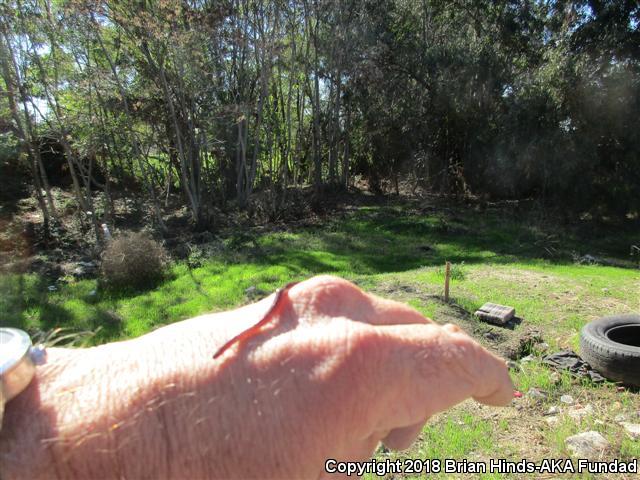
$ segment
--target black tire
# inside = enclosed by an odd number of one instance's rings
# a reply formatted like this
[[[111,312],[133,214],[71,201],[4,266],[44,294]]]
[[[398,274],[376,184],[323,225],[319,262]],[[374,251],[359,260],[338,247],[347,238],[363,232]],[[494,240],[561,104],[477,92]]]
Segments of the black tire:
[[[628,385],[640,386],[640,315],[631,314],[606,317],[591,322],[584,326],[581,332],[580,343],[582,358],[605,377],[612,380],[621,382]]]

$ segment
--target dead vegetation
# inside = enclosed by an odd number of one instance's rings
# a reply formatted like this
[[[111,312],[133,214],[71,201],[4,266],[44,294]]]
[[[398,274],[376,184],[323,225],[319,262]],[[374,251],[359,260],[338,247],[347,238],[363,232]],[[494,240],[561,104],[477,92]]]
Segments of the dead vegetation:
[[[103,254],[100,272],[102,285],[110,289],[138,289],[151,287],[159,282],[164,276],[168,259],[168,255],[162,246],[145,233],[125,233],[112,240],[107,246]]]

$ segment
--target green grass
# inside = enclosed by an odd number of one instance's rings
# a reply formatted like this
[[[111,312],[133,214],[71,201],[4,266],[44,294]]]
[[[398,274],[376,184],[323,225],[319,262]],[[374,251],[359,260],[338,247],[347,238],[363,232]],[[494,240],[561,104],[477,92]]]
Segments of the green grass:
[[[446,458],[468,458],[473,453],[487,451],[493,446],[492,432],[487,422],[482,422],[471,414],[466,412],[462,412],[458,415],[450,416],[442,423],[435,425],[427,425],[423,431],[424,439],[423,445],[419,452],[421,458],[439,459]]]
[[[444,459],[469,459],[476,462],[481,458],[477,453],[490,452],[494,444],[492,428],[490,424],[467,412],[457,411],[439,423],[425,426],[418,449],[412,451],[409,456],[401,452],[392,454],[390,460],[400,459],[403,464],[406,459],[419,459],[423,462],[421,467],[414,466],[415,470],[422,467],[422,475],[413,476],[407,474],[408,479],[417,478],[447,478],[446,473],[436,474],[439,468],[444,472]],[[488,473],[479,478],[485,479],[498,478]],[[364,479],[378,478],[374,475],[364,475]],[[428,471],[431,466],[432,470]]]
[[[363,207],[347,217],[329,221],[322,226],[295,231],[255,235],[246,232],[227,238],[213,257],[203,259],[199,267],[191,269],[184,263],[174,265],[168,280],[153,291],[110,293],[101,292],[93,279],[57,285],[58,290],[50,293],[47,280],[35,275],[5,275],[0,280],[0,307],[4,313],[3,323],[32,330],[68,327],[80,330],[102,329],[93,341],[98,342],[140,335],[155,327],[206,312],[228,309],[246,302],[244,290],[253,284],[264,290],[273,290],[284,283],[322,273],[330,273],[357,281],[365,289],[388,281],[416,285],[426,291],[440,294],[445,260],[453,262],[451,291],[456,302],[471,312],[487,300],[513,305],[528,322],[548,327],[575,344],[576,333],[585,322],[602,314],[634,310],[639,308],[640,276],[635,269],[578,265],[571,263],[570,252],[580,244],[581,252],[600,253],[570,236],[564,236],[564,256],[548,260],[539,239],[547,237],[528,223],[502,219],[496,214],[460,214],[452,219],[439,215],[421,215],[407,212],[402,206],[389,207]],[[620,257],[632,240],[617,233],[603,253]],[[432,316],[437,314],[437,307],[412,298],[412,304]]]

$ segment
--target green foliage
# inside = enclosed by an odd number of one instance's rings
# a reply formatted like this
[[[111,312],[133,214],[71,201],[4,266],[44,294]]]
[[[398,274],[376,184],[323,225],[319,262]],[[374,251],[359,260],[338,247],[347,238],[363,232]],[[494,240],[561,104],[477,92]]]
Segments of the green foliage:
[[[15,136],[7,133],[0,133],[0,167],[11,166],[15,167],[18,163],[19,151],[19,144]]]
[[[640,194],[639,140],[640,104],[637,35],[639,9],[633,2],[453,2],[409,0],[320,2],[311,9],[305,2],[267,2],[251,0],[189,3],[151,2],[132,10],[126,3],[111,2],[106,12],[87,3],[30,1],[9,3],[0,11],[0,19],[7,34],[2,43],[8,62],[0,75],[19,112],[10,116],[8,103],[0,103],[2,116],[23,124],[22,147],[42,134],[71,141],[76,170],[82,172],[89,157],[121,187],[131,187],[157,203],[162,188],[180,189],[198,227],[208,224],[211,211],[232,204],[247,208],[256,189],[266,192],[268,214],[274,218],[288,208],[289,189],[313,182],[319,193],[323,183],[348,187],[357,177],[367,180],[371,190],[379,192],[398,187],[399,179],[412,178],[413,184],[436,192],[506,198],[540,198],[544,204],[602,216],[637,216]],[[25,107],[39,126],[35,134],[26,128]]]
[[[450,266],[450,278],[453,280],[464,280],[466,277],[466,273],[464,264],[463,260],[460,264],[452,263]],[[446,273],[446,267],[438,267],[437,274],[438,276],[444,278]]]

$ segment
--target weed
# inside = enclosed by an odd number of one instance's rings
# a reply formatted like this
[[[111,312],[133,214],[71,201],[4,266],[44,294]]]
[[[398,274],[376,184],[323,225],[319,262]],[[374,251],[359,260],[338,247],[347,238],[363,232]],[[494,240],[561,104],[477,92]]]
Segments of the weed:
[[[465,262],[463,261],[457,264],[455,263],[450,263],[450,278],[453,280],[464,280],[466,277]],[[446,277],[445,276],[446,270],[446,266],[442,266],[437,269],[437,275],[442,278]]]
[[[111,290],[126,289],[135,289],[147,288],[155,285],[164,277],[167,260],[167,255],[162,246],[145,234],[141,233],[127,233],[113,239],[107,246],[102,256],[101,277],[103,285]]]

